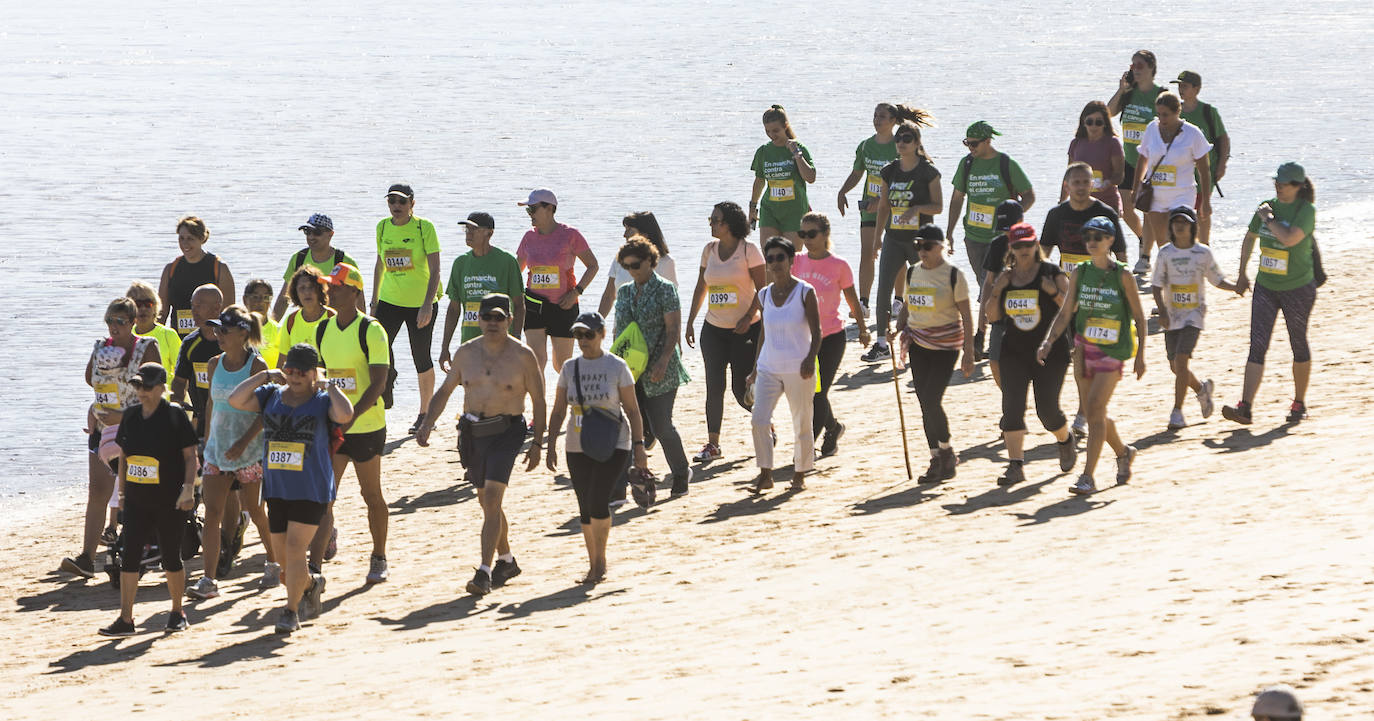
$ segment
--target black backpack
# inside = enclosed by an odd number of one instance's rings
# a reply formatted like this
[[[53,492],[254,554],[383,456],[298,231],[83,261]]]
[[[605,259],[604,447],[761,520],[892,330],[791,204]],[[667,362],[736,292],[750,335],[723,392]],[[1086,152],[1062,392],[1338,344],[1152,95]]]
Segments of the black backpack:
[[[1010,196],[1014,199],[1016,196],[1016,192],[1012,184],[1010,166],[1010,159],[1007,154],[999,152],[999,173],[1002,181]],[[966,184],[974,158],[971,153],[966,155],[962,162],[962,172],[965,177]]]
[[[300,269],[305,264],[306,255],[311,251],[308,247],[299,251],[293,258],[293,264],[292,273]],[[344,262],[344,252],[338,248],[334,249],[333,262],[334,265]]]

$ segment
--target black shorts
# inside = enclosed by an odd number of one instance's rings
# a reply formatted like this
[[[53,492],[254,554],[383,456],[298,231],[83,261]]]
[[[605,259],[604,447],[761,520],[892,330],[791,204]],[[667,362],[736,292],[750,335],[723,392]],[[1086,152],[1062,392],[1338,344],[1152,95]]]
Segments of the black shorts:
[[[1122,190],[1131,190],[1133,186],[1135,170],[1135,165],[1128,163],[1124,164],[1123,180],[1118,184],[1118,188]]]
[[[506,416],[511,422],[504,432],[479,438],[469,430],[470,426],[466,421],[461,424],[460,450],[467,472],[467,480],[476,488],[483,488],[487,482],[508,484],[516,460],[523,446],[526,433],[526,422],[522,415]]]
[[[369,461],[383,453],[386,440],[386,427],[371,432],[351,434],[347,433],[343,436],[344,440],[334,455],[346,456],[356,463],[363,463]]]
[[[1201,330],[1193,326],[1185,326],[1177,330],[1168,330],[1164,332],[1165,339],[1166,357],[1170,362],[1179,354],[1191,356],[1196,347]]]
[[[524,297],[525,307],[524,329],[529,330],[544,330],[548,336],[560,338],[572,338],[571,326],[579,314],[579,304],[569,309],[563,309],[555,302],[545,300],[527,290]]]
[[[876,220],[866,220],[861,221],[860,228],[876,228]]]
[[[286,533],[290,522],[295,522],[315,526],[319,525],[328,507],[328,504],[305,500],[292,500],[276,498],[266,498],[270,534]]]

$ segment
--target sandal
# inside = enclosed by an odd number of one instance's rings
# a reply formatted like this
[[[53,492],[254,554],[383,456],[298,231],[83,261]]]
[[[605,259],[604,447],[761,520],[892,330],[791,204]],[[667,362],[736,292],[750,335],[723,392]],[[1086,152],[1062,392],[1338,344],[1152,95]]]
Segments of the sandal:
[[[774,487],[774,483],[771,476],[760,475],[752,485],[748,486],[749,492],[757,495]]]

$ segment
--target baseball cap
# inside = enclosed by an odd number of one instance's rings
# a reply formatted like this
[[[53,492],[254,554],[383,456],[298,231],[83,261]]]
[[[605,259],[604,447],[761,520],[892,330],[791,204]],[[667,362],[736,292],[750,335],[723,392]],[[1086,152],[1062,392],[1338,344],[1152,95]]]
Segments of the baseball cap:
[[[399,195],[408,198],[414,198],[414,190],[407,184],[397,183],[390,186],[386,195]]]
[[[141,364],[130,380],[147,387],[165,384],[167,379],[167,373],[165,368],[160,364],[156,362],[149,362]]]
[[[356,267],[347,263],[340,263],[335,265],[330,274],[323,279],[330,285],[335,286],[348,285],[362,292],[364,288],[362,275]]]
[[[218,328],[239,328],[245,330],[251,329],[252,325],[252,320],[235,309],[235,308],[231,307],[223,310],[217,318],[208,320],[207,325]]]
[[[554,206],[558,205],[557,199],[553,191],[546,188],[540,188],[530,191],[527,201],[518,203],[518,205],[525,206],[529,206],[541,203],[546,203]]]
[[[938,226],[933,223],[927,223],[918,228],[916,235],[917,239],[927,241],[935,241],[943,244],[945,240],[943,231]]]
[[[570,331],[580,328],[595,332],[603,330],[605,326],[604,319],[600,313],[593,311],[590,311],[579,314],[574,322],[570,327]]]
[[[990,124],[983,120],[979,120],[968,126],[965,134],[965,138],[988,139],[994,136],[999,136],[1002,134],[995,130]]]
[[[1092,218],[1083,224],[1082,231],[1097,231],[1113,237],[1116,233],[1116,225],[1108,217],[1099,215]]]
[[[997,206],[994,216],[995,220],[994,225],[994,229],[998,231],[1003,231],[1022,220],[1024,216],[1024,210],[1020,203],[1014,199],[1008,199],[1003,201]]]
[[[1200,87],[1202,83],[1200,74],[1193,71],[1186,70],[1181,72],[1176,80],[1168,81],[1172,84],[1177,84],[1182,83]]]
[[[1251,716],[1263,716],[1276,719],[1301,719],[1303,714],[1303,705],[1297,698],[1292,688],[1282,683],[1264,688],[1257,696],[1251,712]]]
[[[309,229],[316,230],[334,230],[333,224],[329,216],[321,213],[316,213],[311,215],[305,223],[298,227],[299,230],[305,230]]]
[[[319,355],[316,349],[308,343],[298,343],[290,348],[282,363],[282,367],[300,370],[310,370],[319,366]]]
[[[489,293],[481,299],[479,306],[479,315],[492,311],[499,311],[507,317],[512,317],[510,296],[502,293]]]
[[[458,222],[458,224],[476,228],[494,229],[494,219],[490,214],[478,211],[469,214],[467,219]]]
[[[1181,205],[1173,208],[1169,211],[1169,220],[1171,221],[1177,217],[1184,217],[1191,223],[1196,225],[1198,221],[1197,216],[1193,208],[1185,205]]]
[[[1024,242],[1036,242],[1037,238],[1034,228],[1029,223],[1019,222],[1012,225],[1008,230],[1007,234],[1009,243],[1014,244]]]
[[[1289,161],[1282,164],[1278,168],[1270,177],[1281,183],[1300,183],[1306,180],[1305,169],[1299,163]]]

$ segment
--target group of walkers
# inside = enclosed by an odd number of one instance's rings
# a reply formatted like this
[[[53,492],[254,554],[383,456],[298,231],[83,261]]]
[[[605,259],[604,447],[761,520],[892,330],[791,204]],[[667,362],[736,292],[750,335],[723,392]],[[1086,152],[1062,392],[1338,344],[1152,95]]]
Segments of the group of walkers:
[[[187,627],[181,603],[185,559],[202,551],[205,571],[184,593],[197,601],[216,597],[252,525],[265,545],[262,588],[287,587],[276,629],[287,634],[321,611],[325,564],[339,551],[332,507],[349,464],[358,480],[372,542],[366,583],[386,582],[388,518],[382,468],[396,377],[392,346],[404,325],[417,378],[421,411],[408,431],[426,447],[454,391],[463,386],[458,451],[483,513],[478,562],[467,592],[483,596],[519,575],[503,504],[516,461],[557,471],[560,434],[588,556],[587,584],[603,580],[612,511],[628,499],[651,504],[657,483],[647,453],[662,447],[671,496],[689,494],[694,468],[726,457],[722,436],[726,389],[751,416],[756,495],[772,489],[777,461],[776,404],[785,397],[792,417],[790,493],[802,491],[816,457],[836,454],[846,429],[828,399],[848,340],[845,314],[855,323],[865,362],[909,365],[931,462],[920,483],[953,479],[959,462],[942,400],[956,367],[967,377],[984,358],[1003,396],[1000,424],[1009,463],[997,484],[1024,482],[1027,401],[1056,443],[1062,472],[1077,467],[1079,440],[1086,440],[1086,459],[1072,493],[1093,493],[1104,443],[1113,451],[1117,484],[1129,482],[1137,450],[1121,440],[1107,407],[1128,361],[1138,379],[1146,371],[1147,317],[1128,260],[1123,224],[1141,239],[1138,273],[1154,268],[1149,283],[1176,383],[1168,428],[1183,428],[1186,393],[1193,390],[1204,418],[1212,414],[1214,385],[1189,370],[1205,320],[1205,284],[1241,294],[1251,289],[1246,266],[1259,245],[1248,360],[1241,401],[1222,410],[1227,419],[1249,424],[1273,324],[1283,311],[1294,353],[1295,399],[1288,420],[1302,420],[1310,360],[1305,329],[1321,276],[1315,245],[1313,185],[1300,165],[1285,162],[1274,175],[1275,197],[1259,205],[1245,237],[1236,282],[1227,280],[1206,242],[1211,189],[1224,172],[1229,144],[1215,109],[1197,102],[1198,74],[1179,75],[1183,100],[1153,84],[1155,57],[1140,50],[1111,101],[1087,103],[1078,121],[1057,203],[1039,232],[1023,218],[1037,195],[1020,165],[992,145],[1001,133],[985,120],[969,124],[947,207],[938,168],[921,140],[931,114],[904,104],[880,103],[836,201],[843,217],[849,191],[862,184],[858,283],[851,265],[833,252],[831,219],[806,201],[818,169],[780,105],[765,110],[748,208],[727,200],[714,205],[684,321],[675,263],[654,213],[631,213],[595,311],[582,301],[602,266],[581,232],[557,219],[558,199],[550,189],[535,189],[521,202],[531,222],[513,254],[494,243],[494,216],[476,211],[460,222],[469,250],[453,262],[444,284],[437,226],[416,214],[413,188],[395,183],[385,193],[388,215],[377,222],[371,294],[358,261],[333,245],[334,225],[318,212],[301,225],[306,247],[290,254],[279,293],[265,279],[250,279],[238,304],[228,263],[206,249],[210,230],[195,216],[177,222],[180,255],[165,267],[159,289],[137,281],[105,310],[109,336],[95,343],[86,376],[97,397],[89,410],[90,488],[81,554],[63,560],[62,570],[93,578],[99,542],[115,548],[107,568],[121,589],[121,616],[101,634],[133,634],[132,601],[139,574],[161,560],[173,598],[170,631]],[[675,423],[677,391],[691,380],[683,362],[681,341],[702,351],[706,441],[691,458]],[[1072,422],[1060,406],[1060,391],[1070,368],[1079,396]],[[446,306],[436,387],[431,336],[444,295]],[[973,278],[949,263],[960,227]],[[544,376],[550,353],[557,380],[548,408]],[[1200,106],[1209,132],[1187,120]],[[876,302],[873,338],[866,318]],[[1111,123],[1121,115],[1123,141]],[[203,505],[203,528],[191,510]]]

